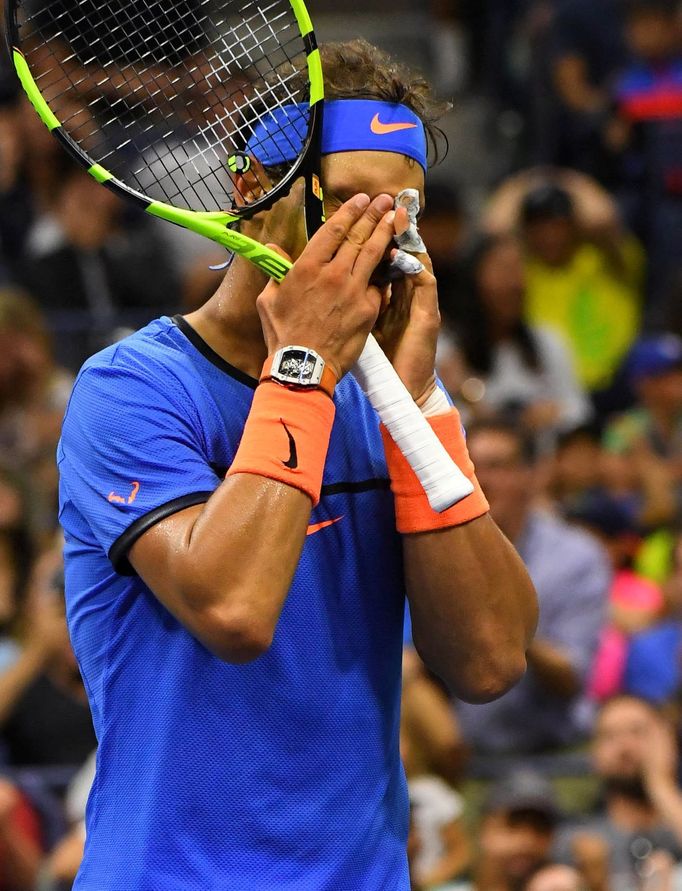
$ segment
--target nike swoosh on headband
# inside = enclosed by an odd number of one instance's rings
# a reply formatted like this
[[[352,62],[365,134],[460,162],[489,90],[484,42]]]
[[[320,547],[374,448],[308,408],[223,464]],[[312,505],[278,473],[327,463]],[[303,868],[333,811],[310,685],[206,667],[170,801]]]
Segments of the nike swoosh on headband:
[[[370,125],[370,128],[373,133],[377,135],[385,135],[411,129],[416,129],[418,124],[409,122],[388,124],[381,122],[378,112],[373,118]]]

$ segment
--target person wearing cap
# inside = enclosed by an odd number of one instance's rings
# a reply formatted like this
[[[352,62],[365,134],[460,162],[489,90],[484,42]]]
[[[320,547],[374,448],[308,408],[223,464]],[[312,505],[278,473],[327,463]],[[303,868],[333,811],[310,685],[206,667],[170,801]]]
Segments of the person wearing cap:
[[[637,470],[634,458],[644,448],[653,460],[658,459],[663,471],[668,474],[670,491],[675,491],[677,516],[682,508],[682,339],[672,333],[642,337],[631,350],[626,366],[630,384],[638,400],[635,407],[623,413],[609,424],[604,433],[603,444],[607,455],[606,468],[612,488],[631,489],[639,482],[633,476]]]

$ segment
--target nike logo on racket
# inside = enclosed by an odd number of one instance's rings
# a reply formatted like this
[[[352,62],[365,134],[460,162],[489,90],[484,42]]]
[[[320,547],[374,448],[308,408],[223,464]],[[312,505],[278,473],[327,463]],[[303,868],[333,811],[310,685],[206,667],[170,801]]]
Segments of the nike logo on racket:
[[[387,135],[393,133],[416,128],[418,124],[409,122],[386,124],[380,121],[379,114],[378,112],[372,120],[370,126],[371,132],[377,135]]]
[[[283,420],[280,419],[289,440],[290,452],[289,457],[287,461],[282,461],[283,465],[289,469],[293,470],[297,469],[298,465],[297,449],[295,440]]]

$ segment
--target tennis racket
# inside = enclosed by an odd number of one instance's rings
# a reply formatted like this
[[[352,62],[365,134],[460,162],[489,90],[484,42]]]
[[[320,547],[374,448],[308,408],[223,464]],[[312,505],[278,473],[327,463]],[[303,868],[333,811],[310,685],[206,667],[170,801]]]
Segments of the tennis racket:
[[[275,280],[282,280],[291,265],[275,252],[240,233],[239,222],[269,208],[288,192],[299,177],[306,179],[305,215],[309,236],[323,221],[323,196],[319,177],[324,88],[321,62],[308,10],[299,0],[7,0],[7,36],[17,74],[39,117],[63,146],[97,181],[156,216],[204,236],[246,258]],[[435,511],[443,511],[473,491],[473,486],[449,457],[373,337],[352,372],[420,480]],[[280,127],[284,138],[294,142],[295,158],[266,171],[245,150],[265,125],[270,134],[292,107],[298,106],[293,141],[291,127]]]

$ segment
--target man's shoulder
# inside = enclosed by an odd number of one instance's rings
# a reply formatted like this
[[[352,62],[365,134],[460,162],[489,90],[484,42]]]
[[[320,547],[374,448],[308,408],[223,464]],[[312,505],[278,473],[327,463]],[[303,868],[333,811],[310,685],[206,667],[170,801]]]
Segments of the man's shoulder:
[[[170,368],[187,363],[189,359],[187,351],[181,349],[181,340],[175,336],[176,326],[172,319],[162,316],[117,342],[110,345],[88,358],[81,368],[78,377],[89,372],[95,373],[106,370],[135,371],[143,371],[150,367],[164,366]]]
[[[107,347],[90,357],[82,366],[77,376],[71,401],[78,403],[93,390],[99,398],[115,398],[119,395],[129,397],[136,387],[143,388],[150,387],[161,396],[165,393],[174,397],[181,391],[191,392],[200,385],[200,374],[190,355],[190,346],[181,335],[172,319],[162,316],[123,339]]]

